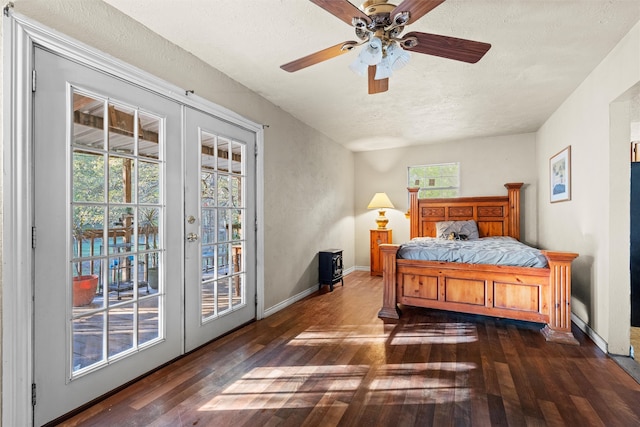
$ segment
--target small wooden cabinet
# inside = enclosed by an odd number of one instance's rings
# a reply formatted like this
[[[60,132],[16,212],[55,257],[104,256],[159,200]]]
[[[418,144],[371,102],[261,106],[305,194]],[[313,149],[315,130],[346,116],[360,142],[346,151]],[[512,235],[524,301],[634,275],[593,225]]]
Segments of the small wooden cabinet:
[[[370,243],[371,257],[370,259],[371,275],[382,276],[383,270],[382,261],[380,255],[380,244],[392,243],[392,230],[390,229],[382,230],[374,229],[370,231]]]

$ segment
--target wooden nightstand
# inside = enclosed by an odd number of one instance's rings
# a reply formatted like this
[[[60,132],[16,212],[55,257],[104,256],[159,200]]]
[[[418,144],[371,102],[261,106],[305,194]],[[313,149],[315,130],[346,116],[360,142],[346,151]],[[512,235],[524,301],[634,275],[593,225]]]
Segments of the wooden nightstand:
[[[381,230],[377,229],[372,229],[374,230],[370,230],[370,241],[371,257],[370,261],[371,271],[371,275],[382,276],[383,272],[383,268],[381,259],[380,254],[380,244],[392,243],[392,229]]]

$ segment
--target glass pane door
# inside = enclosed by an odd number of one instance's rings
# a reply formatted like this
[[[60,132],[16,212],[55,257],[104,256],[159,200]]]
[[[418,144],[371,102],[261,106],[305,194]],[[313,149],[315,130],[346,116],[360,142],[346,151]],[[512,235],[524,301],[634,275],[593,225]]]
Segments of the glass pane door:
[[[185,224],[187,235],[185,246],[185,290],[186,302],[185,335],[186,349],[190,350],[222,334],[255,318],[255,229],[251,226],[255,220],[255,134],[196,110],[186,109],[187,146],[185,155],[187,159],[185,201],[187,220]]]
[[[201,222],[202,254],[201,321],[206,322],[230,311],[246,303],[246,294],[244,290],[245,274],[242,261],[244,241],[243,236],[244,222],[246,217],[243,194],[245,190],[244,158],[246,149],[245,144],[200,130],[201,158]]]
[[[165,337],[161,322],[163,318],[163,290],[158,281],[158,270],[162,270],[163,236],[158,221],[164,214],[161,202],[160,184],[162,180],[162,153],[164,120],[157,115],[73,88],[73,130],[70,149],[72,169],[71,189],[72,199],[70,213],[71,233],[69,237],[72,249],[69,276],[71,280],[69,284],[73,310],[69,327],[72,332],[70,367],[72,378],[157,342]]]
[[[183,203],[182,110],[179,104],[113,77],[93,70],[36,47],[34,57],[38,79],[34,102],[34,221],[37,237],[34,253],[34,380],[37,391],[37,402],[34,408],[34,424],[42,425],[180,355],[183,350]],[[166,260],[173,260],[172,268],[167,267]]]

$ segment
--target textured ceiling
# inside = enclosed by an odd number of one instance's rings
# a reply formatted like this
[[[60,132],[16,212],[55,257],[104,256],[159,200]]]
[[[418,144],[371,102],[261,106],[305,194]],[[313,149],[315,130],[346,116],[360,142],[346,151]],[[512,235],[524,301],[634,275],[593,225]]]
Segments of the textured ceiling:
[[[447,0],[404,31],[421,31],[491,43],[493,48],[478,63],[470,64],[414,53],[408,65],[390,77],[389,92],[367,95],[367,79],[354,74],[348,66],[358,53],[352,52],[294,73],[284,72],[279,65],[344,41],[356,40],[352,27],[307,0],[104,0],[166,39],[188,51],[349,149],[359,151],[536,131],[640,18],[640,0]]]

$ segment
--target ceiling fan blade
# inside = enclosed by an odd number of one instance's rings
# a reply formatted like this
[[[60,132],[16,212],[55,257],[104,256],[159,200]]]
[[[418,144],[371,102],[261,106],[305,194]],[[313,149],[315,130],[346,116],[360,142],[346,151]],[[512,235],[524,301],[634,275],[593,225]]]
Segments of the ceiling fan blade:
[[[356,17],[360,18],[368,24],[371,23],[371,19],[363,12],[347,0],[309,0],[313,3],[327,11],[351,26],[353,25],[353,18]]]
[[[415,37],[417,43],[414,47],[409,47],[401,43],[402,47],[409,51],[425,54],[439,56],[445,58],[471,63],[475,63],[479,61],[491,47],[491,44],[452,37],[418,32],[411,32],[406,34],[403,38],[405,40]]]
[[[391,11],[390,16],[392,19],[397,13],[408,11],[410,15],[409,19],[406,24],[410,24],[414,22],[420,18],[445,1],[446,0],[404,0],[401,4]]]
[[[289,72],[294,72],[338,56],[350,51],[357,43],[352,41],[346,41],[333,46],[292,61],[281,66],[282,69]]]
[[[368,67],[368,94],[374,94],[388,91],[388,83],[389,79],[388,78],[377,80],[374,79],[376,72],[376,66],[374,65]]]

